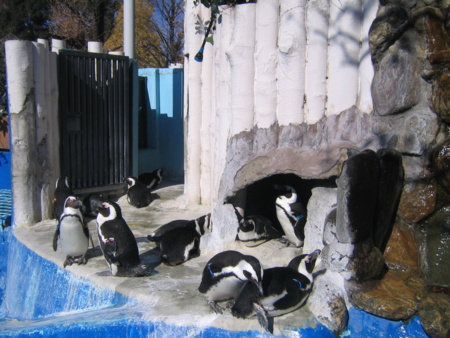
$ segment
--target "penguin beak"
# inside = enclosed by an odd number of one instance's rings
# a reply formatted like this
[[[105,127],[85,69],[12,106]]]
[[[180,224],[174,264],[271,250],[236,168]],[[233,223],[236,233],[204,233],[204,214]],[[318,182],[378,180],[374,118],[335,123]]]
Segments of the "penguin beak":
[[[262,283],[257,281],[253,279],[249,280],[257,287],[259,292],[261,296],[263,296],[263,292]]]

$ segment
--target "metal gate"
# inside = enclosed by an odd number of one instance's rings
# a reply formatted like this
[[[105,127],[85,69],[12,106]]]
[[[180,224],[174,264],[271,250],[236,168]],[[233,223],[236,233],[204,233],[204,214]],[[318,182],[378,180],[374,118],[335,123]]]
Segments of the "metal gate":
[[[71,187],[75,189],[98,187],[121,183],[130,170],[130,154],[131,102],[130,98],[131,87],[129,61],[128,57],[93,53],[85,53],[67,50],[60,50],[58,58],[59,104],[61,144],[61,174],[69,177]]]

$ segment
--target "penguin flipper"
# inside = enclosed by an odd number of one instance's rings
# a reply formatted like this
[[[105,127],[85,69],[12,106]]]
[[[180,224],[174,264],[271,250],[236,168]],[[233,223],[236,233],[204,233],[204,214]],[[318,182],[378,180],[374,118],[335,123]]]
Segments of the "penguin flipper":
[[[53,249],[56,253],[57,249],[57,244],[59,237],[60,230],[59,225],[58,225],[55,231],[53,238]]]

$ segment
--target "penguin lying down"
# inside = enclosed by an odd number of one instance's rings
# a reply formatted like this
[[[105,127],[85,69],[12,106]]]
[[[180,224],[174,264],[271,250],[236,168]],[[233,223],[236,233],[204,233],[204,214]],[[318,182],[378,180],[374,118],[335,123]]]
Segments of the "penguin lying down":
[[[151,272],[152,268],[142,264],[139,256],[139,252],[136,240],[130,228],[122,216],[120,205],[110,201],[106,202],[95,200],[92,203],[98,212],[97,219],[97,230],[100,247],[113,276],[138,277],[148,276]]]
[[[205,294],[208,304],[215,313],[223,313],[223,308],[218,305],[217,302],[236,299],[243,286],[247,283],[253,285],[252,292],[258,293],[262,292],[261,282],[263,275],[263,270],[261,264],[258,259],[250,255],[245,255],[237,251],[229,250],[217,254],[208,261],[203,271],[201,283],[198,289],[200,293]]]
[[[201,236],[212,231],[211,214],[207,214],[196,219],[188,221],[189,220],[176,220],[163,225],[153,233],[147,236],[147,240],[157,243],[160,249],[160,258],[163,263],[170,266],[179,265],[194,257],[199,256],[200,252],[199,246]]]
[[[257,246],[262,244],[272,239],[278,239],[282,237],[283,233],[274,228],[271,220],[264,216],[260,215],[248,215],[250,216],[240,217],[238,230],[236,240],[244,242],[246,246],[251,247]]]
[[[313,271],[317,259],[320,254],[321,250],[315,250],[313,253],[300,255],[291,260],[287,267],[277,267],[265,269],[263,273],[262,288],[262,295],[259,289],[253,283],[246,283],[237,297],[236,301],[231,309],[232,315],[238,318],[247,318],[256,314],[261,325],[266,331],[273,333],[273,317],[280,316],[296,310],[304,305],[313,287]]]

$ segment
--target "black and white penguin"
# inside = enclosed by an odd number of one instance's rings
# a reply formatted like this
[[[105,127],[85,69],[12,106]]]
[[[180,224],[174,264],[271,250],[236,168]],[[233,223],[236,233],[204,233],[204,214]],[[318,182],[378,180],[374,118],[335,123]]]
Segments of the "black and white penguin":
[[[160,168],[148,173],[144,173],[139,175],[138,178],[139,181],[146,185],[149,190],[152,190],[156,188],[162,181],[163,170],[164,169]]]
[[[247,318],[253,314],[256,314],[261,325],[268,331],[273,333],[273,317],[277,317],[296,310],[304,305],[313,287],[313,272],[317,259],[320,254],[321,250],[315,250],[313,253],[300,255],[291,260],[287,267],[275,267],[264,270],[262,283],[263,295],[251,283],[247,283],[240,293],[231,311],[234,316],[240,318]]]
[[[84,216],[96,218],[98,214],[98,212],[95,207],[95,203],[99,201],[104,202],[106,201],[102,194],[94,193],[87,195],[83,200],[83,212]]]
[[[58,220],[59,220],[63,212],[66,199],[70,196],[75,196],[69,184],[68,177],[62,176],[56,181],[53,202],[53,217]]]
[[[196,229],[198,233],[203,234],[213,231],[212,230],[211,214],[207,214],[197,218],[193,220],[184,220],[184,219],[172,221],[161,226],[152,233],[147,236],[148,241],[159,243],[161,240],[164,234],[171,230],[186,227],[190,227]]]
[[[246,216],[240,220],[239,225],[238,231],[236,239],[243,242],[249,242],[266,241],[282,237],[282,233],[273,227],[272,221],[266,217],[261,215],[249,215],[251,216]]]
[[[304,229],[306,222],[306,210],[300,202],[297,202],[297,195],[296,191],[293,187],[286,185],[283,186],[279,185],[274,185],[274,188],[279,192],[275,202],[277,218],[285,234],[285,238],[292,244],[298,247],[303,246],[304,236]]]
[[[208,261],[203,271],[201,283],[198,289],[200,293],[204,294],[212,310],[217,313],[222,313],[223,309],[216,303],[218,302],[236,298],[247,282],[251,282],[262,293],[261,283],[263,275],[263,270],[261,264],[258,259],[252,256],[243,254],[237,251],[229,250],[217,254]]]
[[[76,196],[70,196],[65,199],[63,214],[62,213],[53,238],[53,247],[54,251],[57,251],[58,239],[60,240],[62,250],[66,255],[66,259],[63,264],[63,266],[72,265],[73,263],[86,264],[87,261],[85,256],[89,245],[89,239],[94,247],[91,236],[80,209],[82,205],[81,201]]]
[[[161,260],[164,264],[173,266],[181,264],[192,258],[200,256],[200,240],[202,235],[212,231],[212,225],[210,221],[210,213],[194,220],[190,221],[181,227],[177,227],[167,230],[161,235],[159,243]]]
[[[151,196],[151,192],[143,183],[139,181],[134,177],[129,176],[124,179],[128,186],[127,197],[129,204],[137,208],[147,207],[152,201]]]
[[[117,276],[140,277],[148,275],[152,270],[145,265],[141,264],[137,242],[130,228],[122,216],[121,210],[119,205],[111,201],[107,202],[96,201],[94,206],[98,209],[97,222],[97,229],[100,247],[111,271],[112,275]]]

